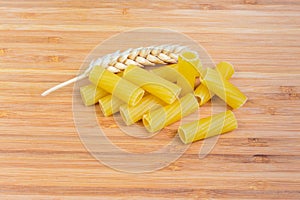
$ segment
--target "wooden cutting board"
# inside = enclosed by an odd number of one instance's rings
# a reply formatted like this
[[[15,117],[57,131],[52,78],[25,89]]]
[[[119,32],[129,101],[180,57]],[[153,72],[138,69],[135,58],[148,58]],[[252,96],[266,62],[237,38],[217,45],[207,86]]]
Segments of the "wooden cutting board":
[[[202,1],[119,1],[57,1],[29,1],[0,0],[0,199],[108,199],[112,198],[135,199],[156,199],[160,198],[181,199],[300,199],[300,18],[300,3],[296,0],[262,0]],[[214,62],[225,61],[231,62],[237,70],[232,80],[250,99],[243,108],[235,111],[239,124],[238,130],[219,137],[211,152],[205,158],[199,159],[199,149],[209,140],[193,143],[180,158],[160,170],[147,173],[128,173],[117,171],[102,164],[89,153],[81,141],[75,125],[72,106],[73,86],[68,86],[46,97],[39,96],[42,92],[58,83],[75,76],[85,58],[97,44],[118,33],[141,27],[157,27],[166,28],[185,34],[206,49]],[[97,114],[98,120],[110,139],[121,148],[134,153],[151,152],[172,140],[176,132],[174,127],[167,128],[152,139],[137,139],[123,134],[111,118],[105,118]],[[114,51],[116,47],[112,47],[106,51]]]

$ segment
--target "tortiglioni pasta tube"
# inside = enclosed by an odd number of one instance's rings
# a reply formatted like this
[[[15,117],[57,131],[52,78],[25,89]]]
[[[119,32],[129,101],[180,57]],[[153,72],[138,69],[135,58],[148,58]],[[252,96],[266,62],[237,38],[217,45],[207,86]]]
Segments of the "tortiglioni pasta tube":
[[[178,78],[177,79],[177,84],[181,89],[181,91],[180,96],[184,96],[189,93],[193,93],[194,92],[194,88],[192,87],[191,86],[189,82],[183,75],[179,74]]]
[[[193,142],[221,134],[231,131],[237,128],[237,122],[235,116],[232,111],[228,110],[228,111],[224,112],[205,118],[192,122],[185,124],[180,126],[178,130],[179,135],[183,143],[187,144]]]
[[[208,102],[214,95],[213,93],[208,90],[208,89],[205,85],[201,83],[196,89],[195,88],[194,94],[197,98],[199,103],[199,106],[201,106]]]
[[[210,68],[206,68],[206,73],[203,79],[203,83],[207,88],[218,96],[222,99],[230,106],[235,109],[239,108],[240,107],[247,101],[247,97],[236,87],[227,80],[222,77],[222,75],[215,70]]]
[[[97,103],[99,100],[101,98],[109,94],[104,90],[95,86],[96,85],[91,84],[89,85],[85,85],[87,86],[80,87],[80,92],[83,103],[87,106],[93,105]]]
[[[184,95],[190,92],[194,92],[194,86],[196,77],[199,77],[202,70],[201,62],[197,53],[192,51],[184,51],[179,55],[178,60],[178,70],[181,76],[179,78],[178,76],[177,84],[182,88],[181,95]]]
[[[222,74],[223,77],[228,80],[231,78],[235,71],[233,65],[227,62],[223,61],[221,62],[219,62],[216,66],[216,70],[221,74]]]
[[[195,80],[192,80],[196,77],[200,76],[200,71],[202,71],[202,68],[201,63],[199,57],[197,53],[192,51],[185,51],[181,52],[178,58],[178,70],[189,82],[192,86],[194,84]]]
[[[215,94],[208,90],[208,89],[205,85],[201,84],[195,89],[194,94],[197,98],[198,98],[200,107],[202,105],[203,105],[211,99],[214,95]],[[216,69],[224,78],[228,80],[232,76],[234,72],[234,68],[233,67],[230,63],[225,62],[221,62],[217,64]]]
[[[159,108],[155,110],[151,110],[146,114],[143,117],[143,123],[146,129],[150,132],[155,132],[160,130],[166,126],[170,125],[171,124],[192,113],[198,109],[198,104],[197,100],[193,94],[190,93],[185,96],[178,100],[177,100],[172,104]]]
[[[126,103],[123,102],[123,101],[112,95],[108,95],[99,99],[99,105],[102,112],[105,117],[107,117],[119,111],[120,106]]]
[[[124,79],[125,79],[139,86],[149,93],[159,98],[165,102],[169,104],[173,103],[178,97],[181,90],[181,88],[175,84],[162,78],[155,74],[143,69],[142,68],[131,65],[126,68],[123,75]]]
[[[150,95],[145,95],[140,102],[136,105],[135,106],[123,105],[120,108],[120,113],[122,117],[122,118],[126,124],[126,125],[130,125],[142,119],[143,115],[149,111],[150,109],[154,109],[159,107],[160,106],[164,106],[166,103],[154,96]]]
[[[140,88],[132,83],[107,70],[100,66],[95,66],[91,72],[90,71],[89,79],[92,83],[105,90],[126,103],[133,106],[137,104],[142,98],[144,94],[144,90]]]
[[[150,72],[154,73],[159,76],[169,81],[174,83],[175,82],[176,82],[179,75],[178,69],[177,68],[177,64],[171,64],[173,65],[169,65],[161,67],[160,67],[150,70]]]

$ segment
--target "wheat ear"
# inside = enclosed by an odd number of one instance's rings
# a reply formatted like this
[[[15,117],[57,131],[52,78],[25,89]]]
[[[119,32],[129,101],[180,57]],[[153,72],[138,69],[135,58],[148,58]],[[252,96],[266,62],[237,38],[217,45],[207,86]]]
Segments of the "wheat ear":
[[[161,46],[156,46],[142,47],[133,49],[129,49],[123,52],[117,51],[115,53],[109,54],[95,60],[91,61],[88,68],[81,74],[69,80],[59,84],[47,90],[40,95],[45,96],[50,93],[70,84],[78,81],[88,77],[89,73],[94,67],[99,65],[114,73],[117,73],[125,69],[130,65],[134,65],[142,67],[146,65],[164,64],[177,63],[178,56],[181,51],[187,48],[186,46],[174,45],[159,45]]]

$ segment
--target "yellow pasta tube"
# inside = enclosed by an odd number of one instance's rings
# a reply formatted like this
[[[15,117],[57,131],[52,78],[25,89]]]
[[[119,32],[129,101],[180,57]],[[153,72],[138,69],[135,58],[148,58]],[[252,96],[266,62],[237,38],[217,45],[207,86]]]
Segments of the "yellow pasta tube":
[[[236,109],[240,107],[247,101],[247,97],[236,87],[227,80],[222,77],[222,75],[215,70],[210,68],[206,68],[206,73],[203,79],[203,83],[207,88],[218,96],[222,99],[230,106],[234,109]]]
[[[194,89],[193,86],[192,88],[189,82],[185,77],[180,74],[177,79],[177,84],[181,89],[181,91],[180,96],[184,96],[189,93],[193,93]]]
[[[180,126],[178,130],[179,135],[183,143],[187,144],[193,142],[203,139],[211,137],[231,131],[237,128],[238,127],[237,122],[235,116],[232,111],[228,110],[228,111],[224,112],[205,118],[192,122],[185,124]]]
[[[208,90],[208,89],[205,85],[201,84],[195,89],[194,94],[197,98],[200,106],[203,105],[209,101],[214,95],[215,94]],[[230,77],[234,74],[234,70],[233,66],[229,63],[225,62],[221,62],[217,64],[216,69],[225,79],[230,79]]]
[[[178,60],[178,71],[187,79],[191,86],[192,87],[194,87],[195,79],[196,76],[197,78],[200,74],[200,72],[202,69],[201,63],[199,57],[197,53],[192,51],[184,51],[179,55]]]
[[[195,88],[194,94],[197,98],[199,103],[199,106],[201,106],[208,102],[213,96],[214,94],[208,90],[208,89],[205,85],[201,83],[196,89]]]
[[[181,95],[185,95],[186,94],[194,91],[194,89],[196,77],[199,77],[202,70],[201,62],[197,53],[192,51],[184,51],[179,55],[178,60],[178,70],[181,75],[182,76],[179,76],[177,80],[177,84],[182,88]]]
[[[155,132],[160,130],[166,126],[167,126],[178,121],[182,118],[192,113],[198,109],[198,103],[194,95],[190,93],[180,99],[175,101],[174,103],[154,110],[150,110],[148,113],[143,116],[143,123],[146,129],[150,132]]]
[[[149,93],[159,98],[165,102],[169,104],[173,103],[178,97],[181,90],[181,88],[175,84],[162,78],[155,74],[143,69],[142,68],[131,65],[132,66],[129,66],[125,69],[123,77],[127,80],[139,86]]]
[[[151,109],[155,109],[159,107],[160,106],[165,105],[165,102],[154,96],[150,95],[147,95],[142,98],[142,99],[137,105],[133,106],[126,105],[122,105],[120,108],[120,113],[124,122],[127,124],[125,125],[130,125],[142,119],[143,115],[149,111]]]
[[[95,66],[91,72],[90,71],[89,79],[92,83],[103,89],[130,105],[136,105],[142,98],[144,94],[144,90],[135,85],[127,80],[124,79],[115,74],[112,73],[100,66]]]
[[[221,62],[220,62],[216,65],[216,69],[225,79],[229,80],[231,78],[235,71],[233,65],[227,62],[223,61]]]
[[[171,64],[173,65],[169,65],[161,67],[160,67],[150,70],[150,72],[152,72],[157,75],[169,81],[174,83],[175,82],[176,82],[179,75],[179,73],[177,69],[177,64]]]
[[[176,64],[173,64],[177,67],[170,67],[168,66],[160,67],[152,70],[150,71],[161,77],[169,81],[177,84],[181,89],[180,96],[183,96],[187,94],[187,93],[191,93],[195,90],[191,86],[187,79],[181,74],[179,73],[178,68]],[[172,66],[174,65],[169,65]]]
[[[99,105],[102,112],[105,117],[107,117],[119,111],[120,106],[126,103],[123,101],[112,95],[108,95],[99,99]]]
[[[95,86],[96,85],[91,84],[89,85],[85,85],[87,86],[80,87],[80,92],[82,100],[84,104],[84,105],[88,106],[96,104],[99,100],[100,98],[105,96],[109,94],[104,90]]]

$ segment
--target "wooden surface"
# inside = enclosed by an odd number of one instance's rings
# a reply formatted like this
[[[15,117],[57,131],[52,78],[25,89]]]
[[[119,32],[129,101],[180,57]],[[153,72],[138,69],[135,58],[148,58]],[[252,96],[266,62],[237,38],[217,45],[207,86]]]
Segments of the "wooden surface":
[[[117,2],[88,0],[42,1],[27,0],[29,1],[0,0],[0,199],[100,199],[117,198],[150,199],[154,198],[209,199],[300,199],[300,22],[300,2],[296,0],[235,0],[207,1],[149,1],[139,2],[123,1]],[[211,153],[203,159],[198,158],[199,149],[203,142],[194,143],[181,158],[162,169],[154,172],[137,174],[119,172],[103,165],[90,155],[81,142],[74,125],[72,109],[72,85],[46,97],[39,96],[44,90],[77,74],[79,67],[89,52],[100,42],[118,33],[138,27],[160,27],[172,29],[186,34],[204,47],[216,62],[225,60],[234,64],[237,72],[232,80],[249,98],[246,105],[235,112],[239,122],[239,129],[232,133],[221,136]],[[124,148],[138,152],[143,148],[143,143],[137,143],[133,147],[131,137],[123,137],[123,141],[115,140]],[[100,120],[113,136],[118,132],[111,119],[104,119],[99,115]],[[158,137],[165,142],[171,139],[175,132],[171,129]],[[148,150],[158,145],[154,144]]]

